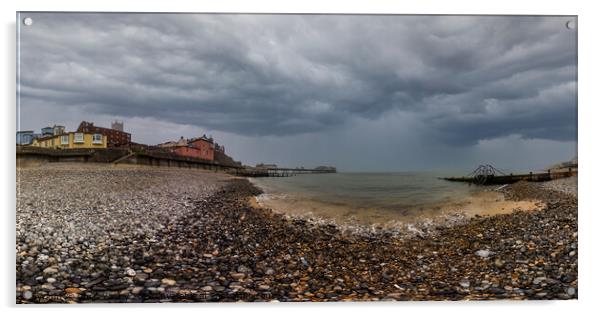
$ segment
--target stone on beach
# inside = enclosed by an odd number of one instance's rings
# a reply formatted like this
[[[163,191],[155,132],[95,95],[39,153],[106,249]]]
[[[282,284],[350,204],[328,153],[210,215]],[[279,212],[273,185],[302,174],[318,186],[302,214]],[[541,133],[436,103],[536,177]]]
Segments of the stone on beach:
[[[165,278],[161,280],[161,283],[165,285],[172,286],[173,286],[177,283],[175,282],[177,281],[170,279]]]
[[[503,188],[508,199],[536,199],[545,203],[541,210],[475,218],[445,226],[415,226],[419,236],[399,236],[386,229],[353,231],[328,223],[290,217],[264,209],[249,207],[248,200],[260,192],[247,181],[216,173],[174,168],[112,168],[94,165],[51,165],[19,171],[17,210],[17,303],[37,302],[45,296],[62,297],[71,302],[283,301],[412,300],[517,299],[574,299],[578,297],[577,258],[577,197],[560,190],[551,190],[542,184],[519,183]]]
[[[58,270],[56,268],[52,267],[49,267],[43,270],[44,275],[45,274],[54,274],[58,273]]]
[[[30,291],[25,291],[22,296],[25,300],[29,300],[33,297],[33,293]]]
[[[475,252],[476,255],[483,258],[488,258],[491,254],[492,256],[492,252],[488,250],[479,250]]]

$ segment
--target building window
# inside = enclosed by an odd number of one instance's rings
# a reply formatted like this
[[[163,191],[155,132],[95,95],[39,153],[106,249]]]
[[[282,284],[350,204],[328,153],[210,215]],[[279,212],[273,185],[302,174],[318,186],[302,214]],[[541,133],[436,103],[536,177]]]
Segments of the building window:
[[[84,143],[84,134],[82,133],[75,133],[74,136],[74,143]]]
[[[69,143],[69,135],[62,135],[61,138],[61,145],[68,145]]]
[[[93,144],[102,144],[102,134],[93,134]]]

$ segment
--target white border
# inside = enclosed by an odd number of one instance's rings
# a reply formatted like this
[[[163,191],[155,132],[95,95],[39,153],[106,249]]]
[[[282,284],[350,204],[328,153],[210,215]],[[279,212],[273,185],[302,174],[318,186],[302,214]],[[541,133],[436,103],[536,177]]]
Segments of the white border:
[[[170,308],[176,308],[178,313],[223,313],[275,315],[286,314],[305,315],[309,313],[322,312],[343,314],[396,313],[420,315],[430,314],[495,315],[522,314],[570,315],[593,311],[600,291],[601,280],[599,271],[601,262],[598,228],[601,222],[600,208],[596,203],[596,179],[601,179],[600,166],[600,116],[599,79],[601,50],[599,36],[601,13],[595,6],[595,1],[553,1],[529,2],[522,0],[488,1],[437,1],[431,0],[413,1],[370,1],[343,0],[267,1],[186,1],[182,0],[156,1],[133,1],[113,0],[76,2],[63,0],[47,1],[30,1],[24,0],[17,3],[2,2],[3,38],[2,53],[3,71],[1,88],[5,97],[2,105],[4,122],[3,128],[2,183],[4,226],[1,263],[4,277],[1,288],[4,309],[13,309],[4,311],[26,315],[52,312],[66,315],[101,314],[117,312],[155,314],[164,315]],[[525,14],[578,15],[579,41],[579,157],[580,166],[579,218],[579,301],[573,301],[516,303],[504,301],[492,302],[475,302],[435,303],[427,302],[395,303],[275,304],[210,304],[94,305],[94,309],[78,306],[50,306],[27,308],[14,305],[14,268],[15,152],[14,141],[16,127],[15,66],[15,13],[17,11],[113,11],[176,12],[319,13],[486,14]]]

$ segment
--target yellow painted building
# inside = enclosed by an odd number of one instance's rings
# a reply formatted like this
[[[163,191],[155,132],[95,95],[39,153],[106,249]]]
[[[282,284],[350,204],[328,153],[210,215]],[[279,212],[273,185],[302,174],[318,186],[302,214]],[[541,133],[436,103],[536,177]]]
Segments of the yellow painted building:
[[[105,135],[93,133],[68,132],[68,133],[40,138],[33,141],[32,146],[47,148],[61,148],[65,149],[88,148],[107,148],[107,138]]]

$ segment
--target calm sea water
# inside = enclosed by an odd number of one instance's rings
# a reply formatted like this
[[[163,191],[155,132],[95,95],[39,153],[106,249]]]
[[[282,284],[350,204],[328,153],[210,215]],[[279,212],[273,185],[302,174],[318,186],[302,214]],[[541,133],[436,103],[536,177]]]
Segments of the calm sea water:
[[[266,194],[261,197],[271,208],[285,208],[289,211],[293,208],[308,208],[312,211],[330,209],[340,212],[346,210],[356,212],[371,212],[375,210],[394,215],[405,215],[430,205],[459,201],[477,192],[482,191],[483,187],[471,186],[463,183],[451,182],[438,179],[438,177],[450,176],[455,174],[427,172],[398,172],[394,173],[344,173],[299,175],[291,177],[256,178],[252,180],[256,185],[263,189]],[[336,214],[342,216],[345,214]]]

